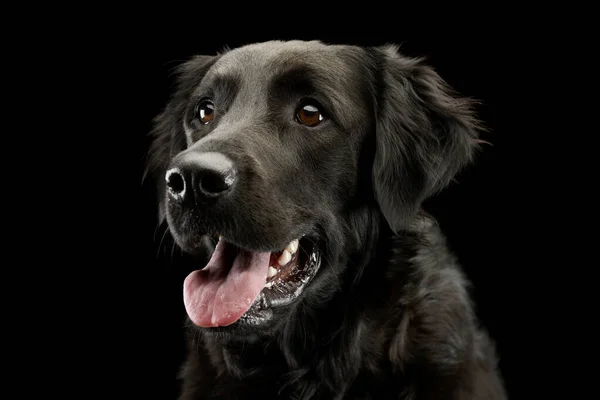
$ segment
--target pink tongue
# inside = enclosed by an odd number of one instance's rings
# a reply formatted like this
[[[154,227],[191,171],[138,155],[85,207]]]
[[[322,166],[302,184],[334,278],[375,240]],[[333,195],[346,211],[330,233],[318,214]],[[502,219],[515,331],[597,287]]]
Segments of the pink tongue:
[[[204,269],[195,271],[189,274],[184,281],[184,302],[187,313],[193,323],[201,327],[227,326],[238,320],[250,307],[258,295],[264,287],[266,281],[271,253],[256,253],[245,251],[240,251],[233,257],[226,251],[231,245],[222,240],[219,241],[209,262]]]

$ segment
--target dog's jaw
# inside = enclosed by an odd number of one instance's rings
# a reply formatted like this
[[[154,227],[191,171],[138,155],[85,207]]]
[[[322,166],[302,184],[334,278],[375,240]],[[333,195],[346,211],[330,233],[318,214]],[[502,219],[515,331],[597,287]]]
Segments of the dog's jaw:
[[[261,325],[268,322],[272,316],[272,309],[287,306],[298,298],[318,271],[321,261],[320,253],[316,244],[309,239],[293,240],[280,252],[257,252],[241,248],[224,238],[220,239],[206,267],[190,273],[184,283],[184,302],[188,316],[193,323],[202,328],[227,327],[231,325]]]
[[[276,276],[265,284],[265,288],[260,292],[257,298],[250,308],[240,319],[241,323],[252,325],[261,325],[269,321],[272,316],[272,308],[286,306],[298,299],[308,285],[316,275],[321,265],[321,254],[316,244],[313,244],[310,252],[305,248],[305,254],[301,257],[298,253],[296,263],[286,269],[287,270]]]

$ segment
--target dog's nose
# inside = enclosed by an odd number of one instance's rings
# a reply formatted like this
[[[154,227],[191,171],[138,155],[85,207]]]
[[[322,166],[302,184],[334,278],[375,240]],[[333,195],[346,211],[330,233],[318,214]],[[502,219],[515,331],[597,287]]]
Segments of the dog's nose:
[[[181,201],[190,196],[195,196],[201,199],[217,198],[226,194],[231,190],[236,181],[236,170],[232,161],[222,153],[212,152],[201,153],[195,152],[185,152],[176,157],[172,164],[172,168],[168,170],[165,177],[168,190],[170,197],[175,200]]]

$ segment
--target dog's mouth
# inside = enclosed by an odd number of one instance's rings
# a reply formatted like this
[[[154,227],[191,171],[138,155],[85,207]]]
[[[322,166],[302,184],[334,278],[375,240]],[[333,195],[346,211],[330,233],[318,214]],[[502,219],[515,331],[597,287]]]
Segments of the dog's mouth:
[[[283,250],[275,252],[255,252],[240,248],[224,238],[220,237],[211,258],[205,268],[191,272],[184,282],[184,302],[187,313],[193,323],[201,327],[210,327],[227,326],[237,322],[251,324],[260,324],[267,321],[272,314],[272,308],[288,305],[298,298],[319,268],[321,260],[317,245],[307,238],[293,239]]]

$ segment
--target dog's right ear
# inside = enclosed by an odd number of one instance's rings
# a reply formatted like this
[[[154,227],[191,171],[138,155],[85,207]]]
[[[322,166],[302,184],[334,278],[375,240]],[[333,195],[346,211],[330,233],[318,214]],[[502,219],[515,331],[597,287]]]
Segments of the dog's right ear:
[[[175,69],[176,79],[176,88],[163,111],[156,116],[153,121],[153,127],[150,133],[152,139],[148,152],[143,180],[150,179],[157,189],[158,203],[158,214],[159,222],[163,221],[165,217],[164,199],[165,195],[165,182],[164,178],[168,164],[173,157],[186,148],[186,139],[183,124],[183,119],[190,95],[199,84],[211,66],[215,63],[219,56],[197,56],[182,64]]]

